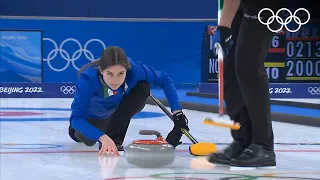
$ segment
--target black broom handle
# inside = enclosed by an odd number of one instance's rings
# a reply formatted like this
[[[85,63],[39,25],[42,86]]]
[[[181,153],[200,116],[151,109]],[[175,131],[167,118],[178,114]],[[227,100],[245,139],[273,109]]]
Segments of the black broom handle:
[[[173,117],[171,113],[172,112],[169,112],[163,104],[151,94],[150,95],[151,99],[160,107],[169,118],[173,121]],[[187,137],[191,142],[195,144],[199,142],[186,130],[187,129],[181,128],[181,130]]]

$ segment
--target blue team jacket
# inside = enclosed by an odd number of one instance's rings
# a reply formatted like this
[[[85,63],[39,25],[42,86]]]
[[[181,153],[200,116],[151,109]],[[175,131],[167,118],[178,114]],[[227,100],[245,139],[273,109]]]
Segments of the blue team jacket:
[[[140,81],[146,81],[153,85],[161,87],[164,92],[172,111],[177,110],[181,110],[176,90],[171,78],[165,73],[158,71],[139,62],[130,61],[132,67],[127,72],[124,85],[118,89],[115,95],[112,90],[107,87],[101,78],[100,74],[96,66],[89,67],[82,72],[76,85],[76,90],[73,102],[71,106],[72,111],[70,119],[70,125],[76,130],[89,139],[96,140],[105,133],[95,127],[88,122],[85,118],[104,119],[110,116],[115,110],[126,94],[130,93],[130,90]]]

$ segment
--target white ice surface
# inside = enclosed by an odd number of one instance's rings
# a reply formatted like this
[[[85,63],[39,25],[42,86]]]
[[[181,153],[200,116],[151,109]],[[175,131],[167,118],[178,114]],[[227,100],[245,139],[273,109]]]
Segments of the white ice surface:
[[[300,179],[304,178],[315,179],[320,179],[320,128],[273,122],[277,160],[278,165],[276,170],[231,171],[228,166],[206,163],[205,157],[196,157],[189,154],[188,150],[189,144],[178,146],[174,163],[164,168],[154,169],[142,169],[128,164],[123,155],[117,158],[97,158],[97,144],[91,148],[73,141],[68,137],[68,118],[71,112],[62,109],[70,108],[72,99],[0,99],[0,105],[0,139],[1,144],[0,159],[0,180],[98,180],[107,179],[111,180],[122,179],[179,179],[174,177],[181,177],[180,179],[191,179],[196,180],[232,178],[247,179],[243,177],[255,176],[259,179],[284,179],[278,177],[289,177],[287,179]],[[212,142],[217,144],[219,151],[231,140],[229,130],[210,126],[202,124],[202,119],[216,115],[197,111],[183,110],[189,119],[190,133],[200,142]],[[132,119],[125,141],[124,146],[136,139],[153,139],[153,136],[139,136],[138,131],[142,129],[159,130],[165,137],[172,127],[172,122],[165,115],[164,117]],[[1,116],[7,111],[30,112],[42,112],[42,115],[13,117]],[[157,106],[148,105],[142,111],[163,113]],[[44,118],[43,120],[50,118],[65,118],[65,120],[55,121],[31,121],[35,118]],[[184,136],[182,140],[185,144],[191,142]],[[45,110],[28,110],[28,108],[38,108],[42,109],[53,108]],[[308,143],[311,145],[296,145],[300,143]],[[22,108],[17,110],[10,108]],[[161,174],[157,178],[155,174]]]

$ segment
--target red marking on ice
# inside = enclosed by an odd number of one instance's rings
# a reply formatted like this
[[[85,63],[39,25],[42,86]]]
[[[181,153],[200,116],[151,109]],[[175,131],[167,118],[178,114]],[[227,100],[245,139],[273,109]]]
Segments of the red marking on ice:
[[[105,179],[103,180],[118,180],[133,179],[150,179],[154,177],[150,176],[134,176],[128,177],[130,176],[126,176],[122,177],[118,177]],[[160,179],[178,179],[185,180],[183,179],[194,180],[207,180],[209,179],[199,178],[191,178],[183,177],[176,176],[172,177],[157,177]]]
[[[0,154],[49,154],[66,153],[98,153],[98,150],[58,150],[56,151],[14,151],[4,152],[0,152]],[[290,150],[275,150],[275,152],[284,153],[320,153],[320,149],[311,150],[311,149],[300,150],[298,149],[294,149]],[[184,150],[175,150],[176,152],[183,153],[189,153],[189,150],[182,149]],[[220,152],[219,150],[218,152]]]
[[[29,112],[13,111],[0,111],[0,116],[21,116],[36,115],[41,115],[45,113],[35,112]]]

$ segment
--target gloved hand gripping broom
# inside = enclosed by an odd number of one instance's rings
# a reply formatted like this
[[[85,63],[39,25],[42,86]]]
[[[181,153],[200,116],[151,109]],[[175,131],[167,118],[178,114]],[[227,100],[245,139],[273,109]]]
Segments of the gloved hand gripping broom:
[[[214,45],[216,49],[216,53],[218,54],[218,77],[219,97],[219,118],[214,119],[212,118],[207,118],[203,120],[203,123],[209,125],[227,128],[229,128],[233,130],[238,130],[240,129],[240,125],[239,123],[232,120],[231,120],[229,116],[225,116],[224,113],[224,83],[223,79],[224,68],[223,63],[224,55],[223,50],[220,44],[218,43],[217,43]]]
[[[206,156],[217,151],[216,145],[212,143],[208,142],[199,142],[185,129],[181,128],[181,130],[186,137],[193,143],[189,148],[190,155],[191,154],[197,156]],[[153,102],[157,104],[169,118],[173,121],[173,117],[172,115],[161,102],[157,99],[151,94],[150,93],[150,97],[153,101]]]

